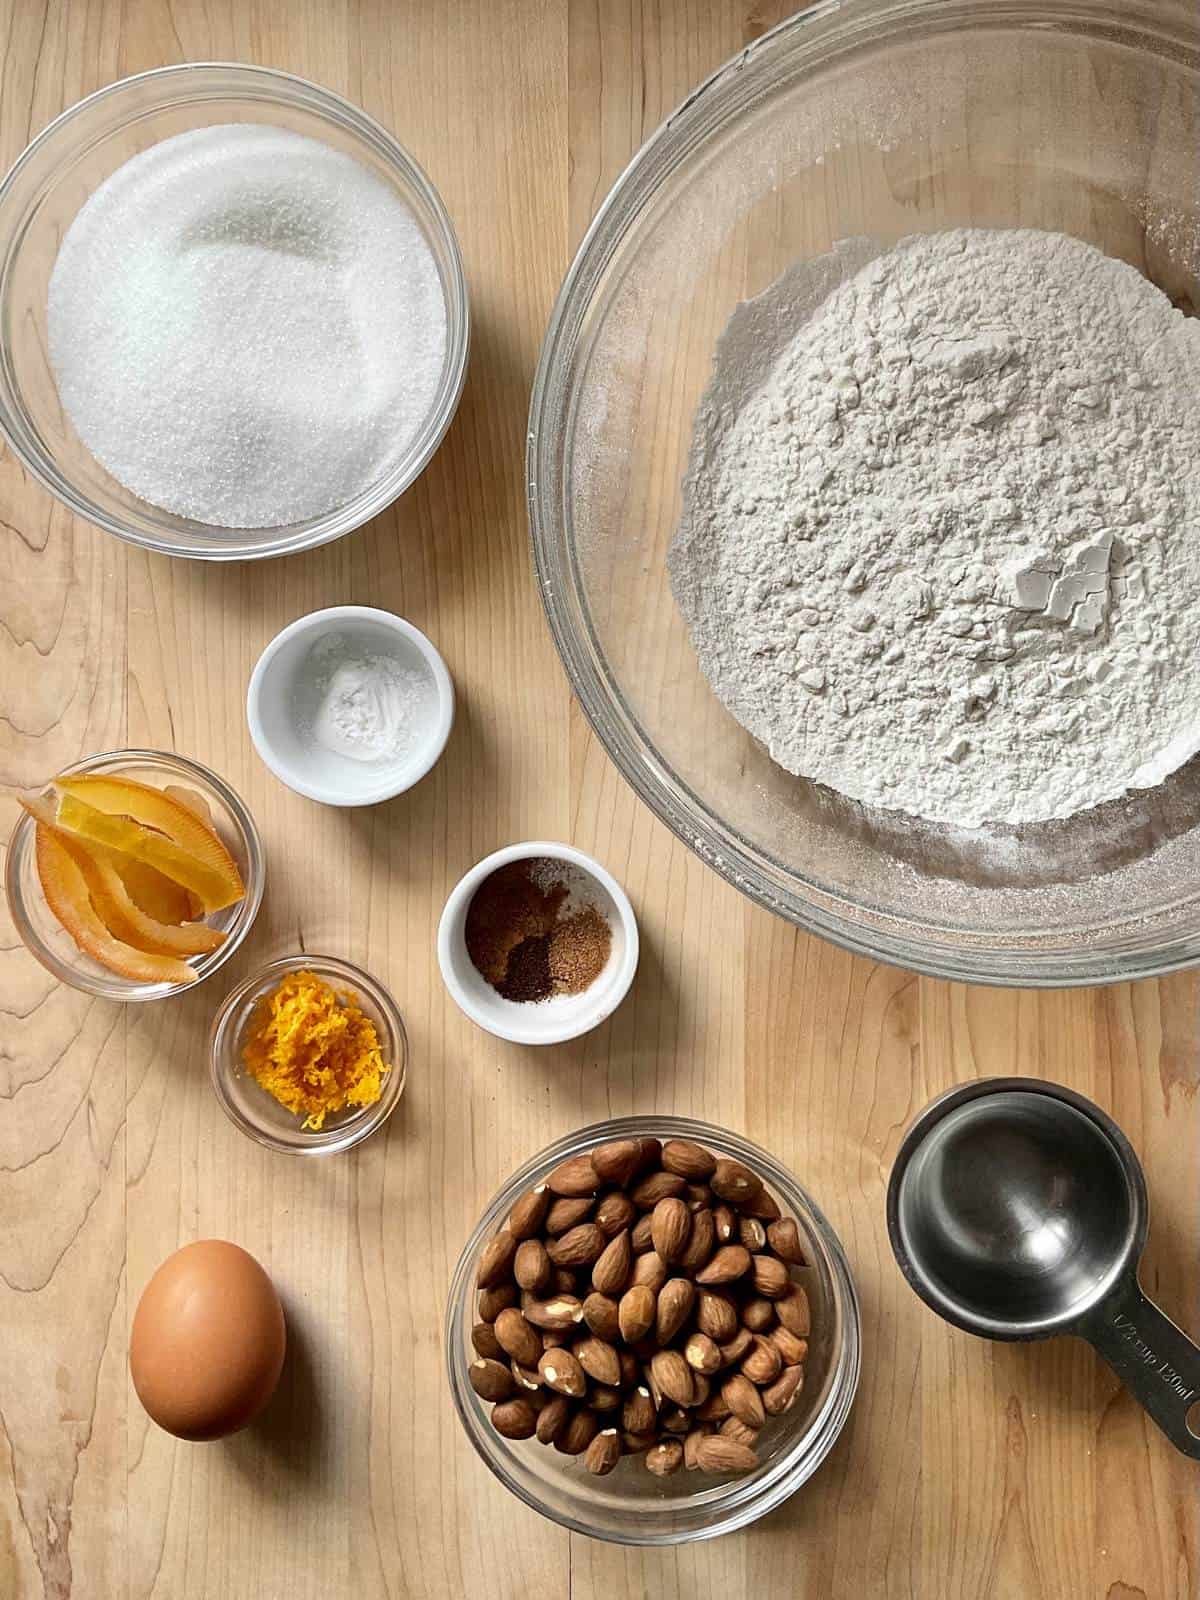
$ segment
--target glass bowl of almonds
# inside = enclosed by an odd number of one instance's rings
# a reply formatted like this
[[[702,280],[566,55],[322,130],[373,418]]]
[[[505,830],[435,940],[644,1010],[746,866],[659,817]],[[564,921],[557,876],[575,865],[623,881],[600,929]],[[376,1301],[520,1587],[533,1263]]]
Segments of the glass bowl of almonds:
[[[665,1545],[705,1539],[748,1525],[790,1496],[821,1464],[846,1422],[859,1377],[861,1335],[858,1302],[845,1254],[830,1225],[797,1180],[765,1151],[735,1133],[690,1119],[644,1115],[594,1124],[551,1145],[516,1172],[487,1207],[458,1262],[447,1306],[446,1345],[451,1389],[461,1422],[482,1459],[507,1488],[550,1519],[589,1536],[632,1545]]]

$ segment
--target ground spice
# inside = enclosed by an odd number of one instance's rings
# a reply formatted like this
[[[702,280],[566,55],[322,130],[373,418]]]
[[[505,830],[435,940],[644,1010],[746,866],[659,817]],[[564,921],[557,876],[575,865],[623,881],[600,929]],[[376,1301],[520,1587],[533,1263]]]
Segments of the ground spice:
[[[537,1002],[558,994],[579,994],[591,985],[606,965],[611,948],[612,933],[608,921],[594,904],[578,905],[579,889],[561,863],[538,858],[506,864],[488,877],[473,898],[466,917],[465,940],[472,963],[503,998],[519,1002]]]
[[[361,1009],[352,990],[337,991],[311,971],[290,972],[257,1003],[243,1052],[245,1066],[259,1084],[288,1110],[304,1117],[303,1128],[320,1130],[327,1115],[351,1106],[362,1107],[376,1103],[382,1092],[382,1080],[391,1069],[383,1059],[375,1024]]]
[[[560,919],[552,933],[549,944],[549,977],[556,992],[575,994],[583,992],[596,980],[607,964],[611,950],[612,932],[609,922],[594,905],[588,905]]]

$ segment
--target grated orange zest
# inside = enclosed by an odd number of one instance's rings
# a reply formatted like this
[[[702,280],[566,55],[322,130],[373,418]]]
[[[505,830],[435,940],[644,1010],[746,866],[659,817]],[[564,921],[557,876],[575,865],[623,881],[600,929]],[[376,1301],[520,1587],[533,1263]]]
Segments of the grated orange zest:
[[[257,1003],[243,1052],[245,1066],[261,1087],[287,1109],[304,1118],[303,1127],[320,1131],[327,1116],[349,1106],[364,1107],[377,1102],[390,1066],[384,1062],[375,1024],[362,1010],[352,990],[337,990],[310,970],[291,972]]]

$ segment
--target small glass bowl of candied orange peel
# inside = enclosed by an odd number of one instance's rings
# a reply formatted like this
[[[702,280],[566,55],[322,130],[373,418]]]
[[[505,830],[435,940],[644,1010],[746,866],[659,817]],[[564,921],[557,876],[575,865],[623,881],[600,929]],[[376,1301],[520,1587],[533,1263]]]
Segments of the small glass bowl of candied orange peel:
[[[255,824],[241,799],[221,778],[196,762],[168,753],[128,749],[95,757],[61,772],[41,793],[19,797],[22,814],[10,838],[6,864],[6,894],[16,930],[33,955],[58,979],[89,994],[125,1001],[159,999],[190,987],[221,967],[246,936],[262,901],[264,857]]]

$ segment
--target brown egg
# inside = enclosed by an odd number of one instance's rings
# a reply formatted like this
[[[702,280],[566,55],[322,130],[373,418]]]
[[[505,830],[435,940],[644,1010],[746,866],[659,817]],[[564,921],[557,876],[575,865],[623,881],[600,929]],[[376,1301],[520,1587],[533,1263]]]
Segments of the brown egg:
[[[153,1420],[170,1433],[187,1440],[212,1440],[242,1428],[264,1407],[276,1388],[284,1358],[286,1337],[282,1307],[273,1284],[259,1263],[239,1246],[222,1240],[203,1240],[181,1248],[161,1265],[144,1291],[133,1320],[130,1350],[131,1375],[138,1397]]]

